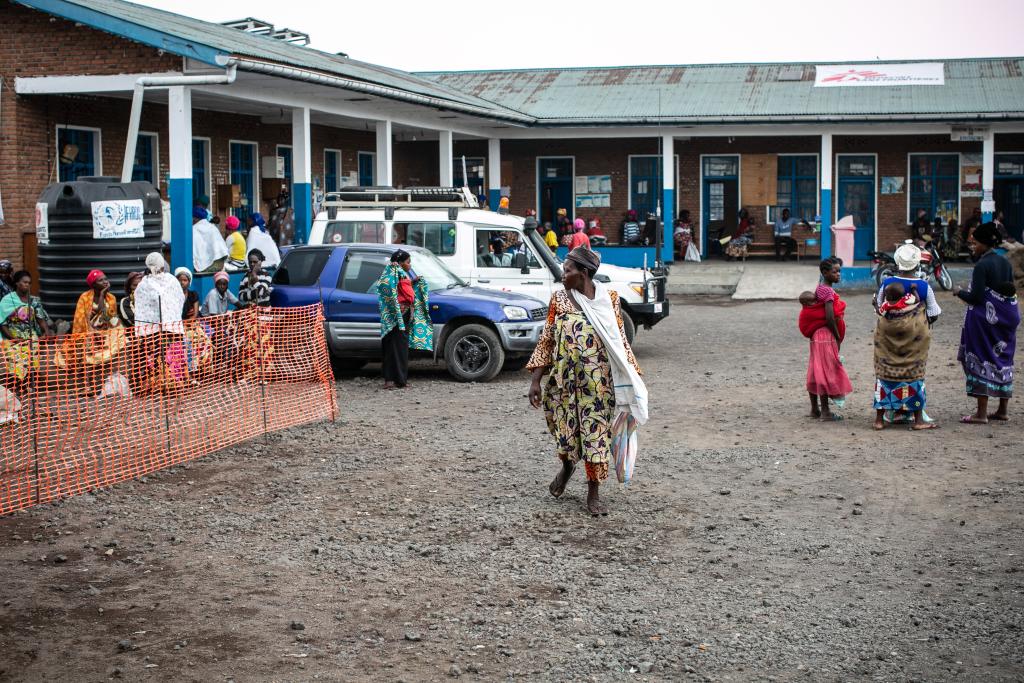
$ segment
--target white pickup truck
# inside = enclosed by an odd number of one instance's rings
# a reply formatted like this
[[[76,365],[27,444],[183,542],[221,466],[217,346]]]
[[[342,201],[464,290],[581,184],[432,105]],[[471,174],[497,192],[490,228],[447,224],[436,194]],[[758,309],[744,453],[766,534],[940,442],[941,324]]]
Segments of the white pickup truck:
[[[347,188],[335,193],[329,193],[313,224],[309,240],[310,245],[355,243],[404,244],[426,248],[432,252],[454,273],[470,285],[527,295],[546,301],[561,284],[562,265],[534,229],[524,227],[524,218],[480,209],[469,190],[454,188],[411,188],[398,190],[386,187],[365,188]],[[629,268],[604,264],[595,277],[619,293],[625,314],[624,323],[628,339],[632,341],[637,327],[650,328],[669,314],[669,303],[665,297],[665,279],[644,268]]]

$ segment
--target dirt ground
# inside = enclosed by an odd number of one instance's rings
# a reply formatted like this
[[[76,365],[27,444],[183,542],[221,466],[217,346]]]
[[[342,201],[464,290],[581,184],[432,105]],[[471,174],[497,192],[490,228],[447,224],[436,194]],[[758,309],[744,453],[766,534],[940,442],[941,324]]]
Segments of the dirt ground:
[[[612,515],[594,520],[582,510],[585,485],[578,473],[562,500],[552,499],[545,490],[557,467],[542,415],[526,405],[527,375],[506,373],[487,385],[459,385],[435,368],[413,369],[413,389],[383,393],[373,369],[337,382],[342,418],[272,435],[139,480],[0,519],[0,678],[7,680],[259,681],[537,680],[881,681],[1024,680],[1024,523],[1024,455],[1018,400],[1011,424],[960,426],[955,419],[969,408],[955,356],[962,305],[944,294],[946,314],[935,327],[928,377],[929,412],[942,426],[934,432],[871,431],[871,313],[867,295],[850,296],[849,337],[842,351],[856,389],[838,423],[809,420],[803,384],[808,346],[796,329],[797,304],[677,300],[668,321],[641,336],[635,348],[650,388],[652,421],[643,429],[635,482],[627,489],[603,487]]]

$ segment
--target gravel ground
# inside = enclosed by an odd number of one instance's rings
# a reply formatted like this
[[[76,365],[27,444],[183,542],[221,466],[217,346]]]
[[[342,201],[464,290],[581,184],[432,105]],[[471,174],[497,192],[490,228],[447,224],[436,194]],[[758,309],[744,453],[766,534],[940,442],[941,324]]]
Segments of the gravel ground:
[[[929,374],[929,412],[943,427],[933,432],[871,431],[871,314],[867,295],[850,296],[849,337],[842,350],[856,389],[839,423],[809,420],[803,384],[807,350],[795,327],[795,302],[675,301],[671,318],[638,340],[636,351],[652,392],[652,422],[643,430],[636,479],[628,490],[605,486],[611,516],[593,520],[582,510],[586,487],[579,474],[560,501],[545,492],[557,466],[541,414],[526,407],[527,375],[506,373],[488,385],[459,385],[431,367],[413,369],[414,386],[406,392],[382,392],[373,370],[338,382],[340,421],[292,429],[135,481],[0,519],[0,568],[4,584],[0,623],[0,678],[12,680],[433,680],[446,679],[790,681],[1018,681],[1024,679],[1024,626],[1021,570],[1024,456],[1019,423],[963,427],[954,421],[968,406],[955,356],[961,306],[946,296],[947,315],[936,326]]]

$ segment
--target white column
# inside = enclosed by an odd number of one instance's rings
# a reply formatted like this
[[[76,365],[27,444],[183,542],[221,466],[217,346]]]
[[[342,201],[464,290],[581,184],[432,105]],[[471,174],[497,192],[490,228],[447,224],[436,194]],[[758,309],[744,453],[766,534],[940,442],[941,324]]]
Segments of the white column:
[[[292,192],[295,230],[294,239],[296,244],[303,244],[307,241],[313,218],[312,213],[311,153],[310,130],[310,111],[307,106],[292,109]]]
[[[995,211],[993,191],[994,181],[994,133],[990,130],[986,134],[983,140],[982,194],[983,192],[981,207],[983,220],[987,222],[992,220]]]
[[[393,184],[392,163],[392,127],[391,120],[377,121],[376,126],[376,185],[383,186],[389,186]]]
[[[442,187],[450,187],[454,184],[453,177],[453,135],[451,130],[443,130],[439,132],[439,185]]]
[[[192,244],[193,240],[192,221],[192,144],[191,93],[189,87],[173,86],[168,89],[168,114],[170,170],[168,194],[171,205],[171,218],[172,266],[194,269]]]
[[[487,174],[488,188],[488,204],[492,210],[497,210],[500,200],[500,194],[502,185],[501,172],[501,164],[500,139],[488,139],[488,170]]]

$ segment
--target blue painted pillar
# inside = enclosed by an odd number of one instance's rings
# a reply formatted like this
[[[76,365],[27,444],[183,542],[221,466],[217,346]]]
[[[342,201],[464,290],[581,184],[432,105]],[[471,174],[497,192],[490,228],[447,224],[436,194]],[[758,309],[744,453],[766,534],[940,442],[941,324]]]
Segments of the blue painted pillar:
[[[982,218],[983,222],[990,222],[993,218],[995,208],[994,203],[993,191],[994,183],[994,133],[990,131],[986,133],[983,143],[982,192],[983,195],[981,204]]]
[[[661,160],[662,190],[661,215],[663,223],[663,229],[662,246],[660,258],[665,263],[672,262],[674,258],[673,231],[673,226],[676,215],[674,189],[675,175],[674,137],[670,135],[662,135],[662,152]]]
[[[497,211],[500,202],[502,181],[501,174],[501,164],[500,139],[488,139],[488,170],[487,174],[488,190],[488,205],[492,211]]]
[[[820,205],[821,227],[820,239],[822,260],[832,255],[832,190],[833,168],[832,137],[831,133],[825,133],[821,135]],[[843,264],[848,267],[853,264]]]
[[[169,88],[168,101],[170,166],[168,195],[171,205],[171,268],[184,267],[194,271],[193,258],[193,248],[192,209],[193,205],[192,164],[191,92],[186,86],[174,86]]]
[[[305,244],[308,240],[312,222],[312,194],[310,124],[310,111],[308,107],[297,107],[292,110],[292,167],[293,179],[292,196],[295,228],[294,243]]]

